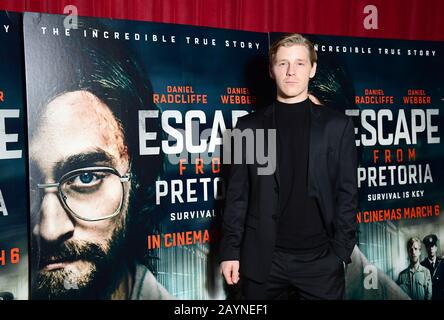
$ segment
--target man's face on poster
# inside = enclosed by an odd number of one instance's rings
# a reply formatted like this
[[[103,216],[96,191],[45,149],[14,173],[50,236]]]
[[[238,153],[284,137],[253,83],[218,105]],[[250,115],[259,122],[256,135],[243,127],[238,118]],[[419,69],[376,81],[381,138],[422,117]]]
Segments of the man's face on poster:
[[[437,246],[435,245],[431,246],[426,246],[427,250],[428,256],[430,259],[434,258],[436,255],[437,250]]]
[[[122,130],[109,108],[94,95],[86,91],[75,91],[62,94],[51,101],[42,111],[42,116],[30,139],[31,179],[32,190],[31,199],[32,228],[33,246],[37,247],[38,256],[33,258],[39,263],[34,268],[33,297],[50,299],[75,297],[81,298],[94,292],[96,282],[108,279],[105,271],[110,265],[124,263],[113,260],[119,251],[125,234],[129,199],[130,183],[121,183],[118,175],[125,175],[129,170],[129,157]],[[91,170],[81,171],[85,168],[114,168],[117,174]],[[60,187],[46,187],[42,189],[36,189],[35,185],[56,183],[63,181]]]
[[[408,247],[408,252],[410,260],[411,263],[416,264],[419,260],[421,253],[421,245],[417,242],[413,242],[409,248]]]

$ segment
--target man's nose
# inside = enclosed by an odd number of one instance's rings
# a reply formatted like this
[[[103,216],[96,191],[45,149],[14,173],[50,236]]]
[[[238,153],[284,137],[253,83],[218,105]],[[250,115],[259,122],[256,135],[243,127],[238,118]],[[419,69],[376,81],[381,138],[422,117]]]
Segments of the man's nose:
[[[297,74],[296,73],[296,65],[294,64],[290,64],[292,63],[288,64],[287,73],[288,76],[293,75]]]
[[[74,231],[74,224],[69,215],[63,207],[55,192],[47,192],[42,200],[40,211],[40,218],[37,229],[35,231],[42,240],[49,242],[61,242],[71,237]]]

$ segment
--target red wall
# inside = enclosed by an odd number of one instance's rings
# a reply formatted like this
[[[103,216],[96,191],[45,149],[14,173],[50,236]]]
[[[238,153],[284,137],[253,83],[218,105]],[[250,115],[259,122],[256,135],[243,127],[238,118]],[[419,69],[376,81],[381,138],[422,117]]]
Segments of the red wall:
[[[64,6],[71,4],[76,5],[79,11],[79,15],[162,22],[267,32],[268,31],[293,32],[336,35],[424,40],[444,40],[444,0],[438,0],[273,0],[87,0],[0,0],[0,9],[14,11],[26,11],[56,13],[63,13]],[[363,26],[364,15],[363,10],[367,4],[374,4],[378,9],[378,30],[366,30]]]

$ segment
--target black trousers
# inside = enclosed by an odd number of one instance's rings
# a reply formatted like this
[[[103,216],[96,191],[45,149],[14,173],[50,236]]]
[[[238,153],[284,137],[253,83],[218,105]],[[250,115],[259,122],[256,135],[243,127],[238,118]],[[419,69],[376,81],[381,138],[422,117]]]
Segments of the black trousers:
[[[245,299],[252,300],[285,300],[289,299],[302,300],[337,300],[344,299],[345,289],[345,276],[344,265],[341,259],[335,254],[331,248],[328,248],[317,254],[297,254],[275,250],[273,256],[272,265],[269,276],[266,282],[260,283],[241,276],[241,285],[242,295]]]

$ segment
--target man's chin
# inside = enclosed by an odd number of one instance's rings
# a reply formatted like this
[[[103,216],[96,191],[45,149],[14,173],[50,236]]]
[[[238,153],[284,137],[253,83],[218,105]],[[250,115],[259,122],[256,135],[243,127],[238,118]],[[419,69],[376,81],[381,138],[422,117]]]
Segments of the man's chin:
[[[285,88],[285,90],[282,90],[282,96],[286,98],[287,99],[295,98],[300,96],[305,92],[301,88],[294,86],[295,87]]]
[[[86,299],[91,297],[96,268],[93,263],[81,260],[65,262],[60,262],[46,265],[38,272],[33,291],[33,297],[37,299],[48,299],[52,300],[63,299]]]

